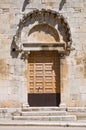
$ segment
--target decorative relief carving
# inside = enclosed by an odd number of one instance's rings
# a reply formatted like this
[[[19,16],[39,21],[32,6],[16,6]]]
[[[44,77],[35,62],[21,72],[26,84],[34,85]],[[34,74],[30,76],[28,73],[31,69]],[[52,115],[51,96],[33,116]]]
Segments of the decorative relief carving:
[[[24,44],[23,40],[25,39],[23,38],[27,39],[27,41],[24,43],[27,43],[29,46],[29,42],[30,43],[34,41],[30,41],[28,42],[28,37],[29,37],[28,35],[31,29],[37,26],[40,27],[41,24],[41,26],[44,25],[42,26],[46,25],[46,29],[44,31],[45,35],[46,33],[47,26],[49,26],[55,29],[57,32],[60,38],[60,40],[55,42],[63,43],[65,44],[64,53],[65,55],[69,55],[70,51],[72,50],[71,47],[72,41],[70,29],[69,25],[66,20],[62,15],[55,11],[42,9],[43,10],[35,10],[29,13],[24,15],[22,19],[19,23],[17,33],[16,31],[15,42],[17,47],[20,51],[21,47],[19,46],[22,46]],[[32,33],[36,32],[37,35],[37,30],[36,30]],[[39,40],[40,44],[42,43]],[[51,35],[50,33],[49,35]],[[39,29],[38,30],[39,32]],[[40,31],[41,33],[41,30]],[[47,45],[47,42],[46,43]]]

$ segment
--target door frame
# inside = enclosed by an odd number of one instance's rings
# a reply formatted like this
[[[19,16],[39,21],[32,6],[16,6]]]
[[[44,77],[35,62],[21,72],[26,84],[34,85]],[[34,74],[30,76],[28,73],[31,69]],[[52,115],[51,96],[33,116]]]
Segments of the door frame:
[[[64,76],[63,77],[65,65],[65,56],[63,52],[62,53],[57,50],[59,54],[60,60],[60,102],[59,107],[66,107],[66,95],[64,87],[65,89],[65,86],[63,78]],[[28,58],[27,63],[27,68],[28,66],[29,55],[32,50],[27,52],[26,51],[27,60]],[[27,95],[27,99],[26,103],[27,101],[26,105],[23,106],[30,106],[28,102],[28,97]],[[46,50],[49,51],[48,46]],[[27,77],[27,83],[28,81],[28,75]],[[35,49],[32,51],[37,51]],[[38,50],[41,51],[41,50],[42,49]],[[28,83],[27,86],[28,88]],[[53,51],[54,51],[54,50],[53,49]]]
[[[58,72],[59,70],[58,74],[59,73],[59,78],[58,83],[59,81],[59,86],[57,85],[56,84],[56,88],[58,88],[58,92],[57,89],[54,93],[54,91],[51,93],[47,92],[49,93],[41,92],[42,93],[37,92],[39,93],[31,92],[30,94],[30,84],[28,80],[28,84],[27,88],[28,87],[27,91],[28,97],[28,101],[30,105],[31,106],[35,106],[33,105],[38,106],[59,106],[60,102],[60,92],[61,94],[60,90],[60,60],[59,56],[58,51],[50,51],[51,53],[50,54],[50,58],[52,53],[53,53],[53,58],[56,57],[58,58],[54,59],[54,63],[57,61],[55,60],[59,60],[57,64],[57,66],[59,66]],[[37,54],[35,53],[35,54],[34,56],[34,52],[37,52],[39,51],[32,51],[32,57],[33,57]],[[43,55],[43,52],[48,52],[46,53],[47,55],[49,51],[41,51],[40,50],[40,54],[42,52]],[[28,66],[28,76],[30,77],[30,75],[29,71],[30,71]],[[28,64],[29,66],[30,61],[29,63],[29,57],[28,59]],[[33,65],[35,62],[34,61],[34,57],[33,60]],[[58,77],[58,76],[57,74],[56,78]],[[55,72],[56,67],[54,70]],[[54,80],[58,81],[56,79]],[[34,68],[33,71],[34,73]],[[31,79],[27,79],[29,80]],[[46,103],[45,101],[46,99]],[[31,56],[30,57],[31,59]],[[53,59],[52,60],[53,62]],[[33,81],[34,83],[34,80]],[[34,85],[33,86],[34,88]],[[34,89],[33,90],[34,92]]]

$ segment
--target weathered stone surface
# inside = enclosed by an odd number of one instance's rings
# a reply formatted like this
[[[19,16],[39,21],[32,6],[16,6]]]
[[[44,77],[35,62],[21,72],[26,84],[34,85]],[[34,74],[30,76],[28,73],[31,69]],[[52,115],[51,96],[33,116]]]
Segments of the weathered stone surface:
[[[67,106],[86,106],[86,60],[86,7],[86,1],[84,0],[71,0],[73,1],[68,0],[64,3],[62,3],[62,0],[30,0],[31,1],[27,2],[24,0],[0,0],[0,107],[17,107],[22,106],[22,105],[27,103],[27,95],[28,73],[28,61],[26,60],[26,56],[28,60],[28,56],[22,52],[15,51],[15,45],[14,40],[13,38],[17,31],[19,27],[20,19],[22,19],[24,15],[25,14],[31,12],[29,11],[38,10],[36,9],[41,10],[42,8],[47,9],[58,11],[58,13],[62,15],[69,24],[69,25],[71,32],[72,41],[72,45],[75,49],[70,55],[66,57],[64,61],[61,65],[63,68],[63,76],[61,80],[63,85],[63,89],[62,87],[61,92],[63,95],[64,101],[66,102]],[[31,16],[31,20],[29,24],[28,23],[28,22],[25,23],[21,33],[21,38],[23,42],[36,42],[47,42],[57,42],[55,33],[55,31],[53,35],[52,29],[48,29],[51,28],[58,29],[58,33],[60,37],[60,41],[64,41],[68,39],[64,37],[66,33],[64,31],[66,26],[63,25],[66,23],[62,21],[64,20],[57,22],[60,23],[60,24],[56,24],[57,18],[55,22],[54,20],[52,19],[57,17],[54,15],[48,15],[41,17],[41,20],[37,15]],[[45,25],[42,26],[42,23],[46,24],[45,23],[46,20],[47,24],[49,21],[49,26],[46,27]],[[39,22],[40,23],[40,27],[37,31],[36,27],[38,27]],[[29,32],[32,28],[32,32],[29,36]],[[62,27],[59,25],[63,22]],[[44,20],[45,17],[45,21]]]

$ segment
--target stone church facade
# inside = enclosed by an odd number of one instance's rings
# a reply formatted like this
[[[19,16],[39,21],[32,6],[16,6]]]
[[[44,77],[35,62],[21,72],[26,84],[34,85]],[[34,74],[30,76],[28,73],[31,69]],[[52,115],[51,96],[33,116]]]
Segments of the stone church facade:
[[[0,107],[8,107],[10,108],[26,106],[58,106],[63,107],[61,106],[74,107],[86,107],[86,0],[0,0]]]

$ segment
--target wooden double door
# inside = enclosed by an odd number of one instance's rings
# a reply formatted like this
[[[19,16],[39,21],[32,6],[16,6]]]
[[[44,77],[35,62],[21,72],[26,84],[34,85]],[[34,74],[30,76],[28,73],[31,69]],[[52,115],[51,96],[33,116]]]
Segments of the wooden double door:
[[[59,56],[57,51],[33,51],[35,52],[31,52],[29,56],[28,63],[28,102],[30,106],[58,106],[60,102],[60,61]]]

